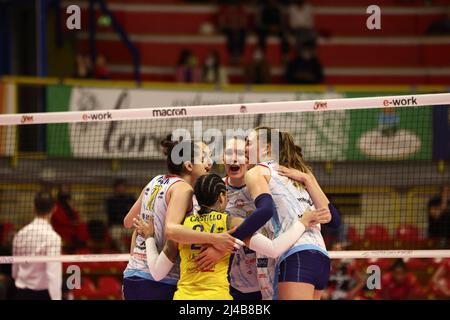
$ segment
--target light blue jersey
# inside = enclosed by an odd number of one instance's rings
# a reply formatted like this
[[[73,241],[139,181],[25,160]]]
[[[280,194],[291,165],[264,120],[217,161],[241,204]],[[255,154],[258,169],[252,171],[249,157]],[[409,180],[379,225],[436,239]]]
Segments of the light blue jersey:
[[[230,285],[235,289],[243,293],[248,293],[260,291],[260,289],[257,277],[256,260],[256,253],[245,246],[234,252],[234,256],[232,260],[229,272],[230,280]],[[254,202],[249,193],[246,186],[236,187],[229,184],[228,177],[224,177],[224,181],[226,185],[228,201],[226,209],[226,212],[233,217],[245,218],[255,210]]]
[[[276,215],[269,221],[265,225],[262,229],[262,233],[270,239],[274,239],[287,230],[301,217],[306,210],[315,210],[313,202],[309,194],[305,189],[297,188],[289,178],[279,175],[277,171],[278,163],[272,161],[268,161],[258,164],[268,169],[266,175],[270,175],[269,188],[275,204],[276,210]],[[265,271],[267,278],[261,276],[260,283],[261,287],[268,291],[267,295],[270,295],[270,285],[272,288],[272,296],[277,297],[277,272],[276,268],[279,263],[288,256],[296,252],[304,250],[319,250],[328,256],[324,241],[320,229],[320,223],[315,226],[308,228],[292,247],[275,262],[270,258],[267,263],[267,271]]]
[[[170,187],[174,184],[183,180],[179,176],[165,175],[159,175],[152,179],[145,188],[140,211],[140,216],[144,221],[148,221],[150,217],[154,217],[154,237],[158,253],[162,251],[166,240],[164,232],[165,228],[165,221],[167,209],[166,195]],[[147,264],[145,238],[138,234],[136,238],[134,249],[124,273],[124,277],[129,277],[136,276],[150,280],[154,280],[149,271]],[[177,262],[167,276],[159,282],[175,285],[179,278],[179,263]]]

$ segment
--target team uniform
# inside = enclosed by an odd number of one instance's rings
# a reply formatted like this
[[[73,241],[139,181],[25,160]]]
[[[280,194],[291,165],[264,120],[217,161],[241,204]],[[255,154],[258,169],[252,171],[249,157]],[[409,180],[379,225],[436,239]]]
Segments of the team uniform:
[[[179,244],[179,254],[181,259],[180,266],[181,272],[176,291],[174,296],[174,300],[233,300],[229,292],[229,282],[227,278],[230,258],[230,253],[226,254],[212,269],[206,270],[198,270],[194,260],[202,250],[202,246],[194,244],[190,245],[186,244]],[[194,214],[187,217],[184,221],[183,225],[191,229],[204,232],[217,233],[225,232],[228,230],[227,221],[227,214],[213,211],[207,214]]]
[[[235,300],[261,300],[261,291],[257,276],[257,259],[256,252],[245,246],[234,252],[231,259],[229,272],[230,288],[230,292]],[[236,187],[229,184],[228,177],[224,177],[224,181],[226,186],[228,201],[226,211],[230,216],[244,219],[255,210],[254,202],[246,186]]]
[[[258,268],[262,275],[266,272],[268,279],[260,277],[261,287],[268,291],[272,291],[273,298],[277,298],[278,294],[278,281],[289,282],[304,282],[313,284],[317,290],[321,290],[325,288],[327,284],[330,272],[330,261],[320,229],[320,224],[307,229],[294,245],[274,263],[273,259],[268,259],[267,271],[261,270],[258,263]],[[277,171],[278,163],[271,161],[259,163],[259,165],[268,168],[270,172],[269,188],[275,204],[277,214],[263,227],[263,233],[270,239],[274,239],[291,227],[306,210],[315,210],[313,202],[308,192],[304,189],[297,188],[289,178],[279,175]]]
[[[159,281],[155,281],[149,271],[147,263],[145,238],[138,234],[136,238],[134,249],[124,273],[124,295],[126,299],[144,299],[171,300],[176,289],[177,282],[179,278],[179,262],[175,263],[168,275],[163,279]],[[148,221],[151,216],[154,220],[154,238],[158,252],[162,251],[166,240],[164,233],[165,221],[168,204],[166,202],[166,195],[170,187],[183,180],[179,176],[165,175],[158,175],[148,183],[145,188],[140,211],[140,216],[144,221]]]

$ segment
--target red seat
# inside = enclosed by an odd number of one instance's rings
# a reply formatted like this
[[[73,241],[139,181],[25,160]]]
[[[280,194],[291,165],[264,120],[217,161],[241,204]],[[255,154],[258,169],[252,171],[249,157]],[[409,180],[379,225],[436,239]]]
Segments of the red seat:
[[[15,226],[11,223],[2,223],[4,224],[0,224],[0,243],[5,243],[8,239],[9,238],[9,234],[13,231],[14,227]]]
[[[103,296],[101,297],[119,298],[121,297],[122,287],[120,282],[117,277],[109,276],[104,276],[99,278],[98,283],[98,295]]]
[[[427,265],[427,262],[422,259],[416,258],[411,258],[407,259],[404,259],[404,261],[408,269],[412,271],[424,270]]]
[[[92,254],[92,250],[88,248],[79,248],[75,250],[75,254],[79,255],[83,255]]]
[[[111,263],[105,262],[96,261],[94,262],[86,262],[83,266],[83,272],[90,273],[100,274],[105,272],[107,270],[109,271],[111,267],[110,264]]]
[[[77,228],[78,229],[77,231],[78,237],[81,241],[86,242],[90,239],[89,234],[88,228],[86,223],[80,223]]]
[[[391,240],[388,232],[386,228],[382,225],[370,225],[365,228],[364,236],[365,240],[372,241],[382,242]]]
[[[348,230],[347,239],[351,243],[360,241],[360,238],[355,227],[351,226],[348,226]]]
[[[386,272],[389,271],[389,270],[392,265],[393,261],[392,259],[385,258],[381,258],[379,259],[375,258],[373,259],[368,259],[367,265],[366,267],[370,265],[375,265],[379,267],[382,272]]]
[[[396,240],[407,242],[415,242],[419,241],[419,231],[417,227],[412,225],[400,225],[396,231]]]
[[[95,285],[95,284],[91,278],[84,276],[86,277],[82,277],[81,282],[81,288],[79,289],[75,289],[73,293],[74,293],[74,297],[80,299],[86,299],[90,298],[95,297],[98,295],[98,291],[96,286]]]

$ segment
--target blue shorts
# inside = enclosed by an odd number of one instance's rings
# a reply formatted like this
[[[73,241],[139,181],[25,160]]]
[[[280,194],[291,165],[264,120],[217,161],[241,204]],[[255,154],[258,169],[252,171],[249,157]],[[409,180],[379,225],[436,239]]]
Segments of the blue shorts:
[[[177,287],[176,285],[171,285],[142,278],[134,276],[130,277],[124,278],[123,285],[123,292],[125,300],[172,300]]]
[[[331,266],[329,257],[317,250],[306,250],[302,251],[299,251],[290,255],[280,263],[279,271],[278,282],[300,282],[312,284],[315,288],[315,290],[322,290],[326,288],[329,279]]]
[[[230,287],[230,294],[233,298],[233,300],[262,300],[262,296],[260,291],[253,292],[247,293],[243,293],[236,289],[231,286]]]

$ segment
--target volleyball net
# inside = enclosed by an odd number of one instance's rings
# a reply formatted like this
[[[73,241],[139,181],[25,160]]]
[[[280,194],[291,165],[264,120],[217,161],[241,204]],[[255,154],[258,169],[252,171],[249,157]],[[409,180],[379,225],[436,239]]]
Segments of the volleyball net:
[[[0,264],[60,261],[66,266],[73,264],[80,266],[88,287],[113,288],[108,296],[120,298],[111,278],[120,278],[129,256],[131,232],[123,228],[122,221],[144,186],[156,175],[166,172],[163,140],[180,135],[208,143],[215,159],[213,171],[224,175],[222,147],[228,136],[243,136],[251,128],[266,126],[289,132],[303,151],[303,156],[330,200],[340,211],[343,224],[337,229],[323,227],[322,232],[333,261],[333,271],[330,283],[329,298],[343,298],[343,283],[350,288],[357,286],[370,265],[379,265],[382,273],[394,275],[400,259],[421,285],[416,295],[442,297],[443,280],[450,278],[450,271],[445,272],[450,254],[450,184],[449,158],[450,94],[433,94],[275,102],[130,109],[114,109],[114,105],[105,105],[103,110],[81,110],[75,111],[0,115],[0,237],[2,248]],[[58,202],[50,223],[63,240],[63,256],[33,256],[13,255],[12,242],[15,234],[34,219],[33,200],[36,193],[42,190],[50,191]],[[345,296],[349,298],[376,298],[377,292],[361,289],[359,293]],[[78,297],[104,297],[88,290],[74,294]]]

